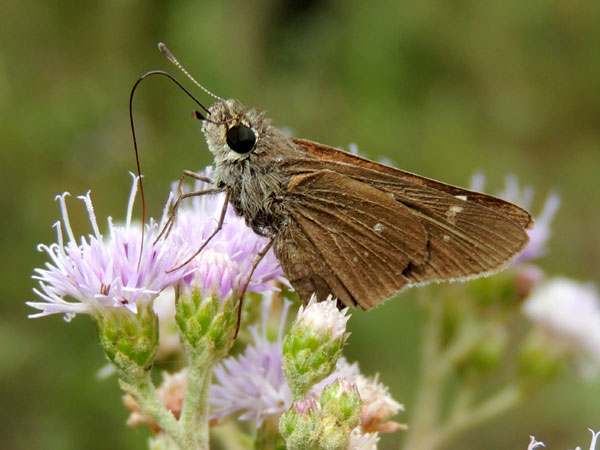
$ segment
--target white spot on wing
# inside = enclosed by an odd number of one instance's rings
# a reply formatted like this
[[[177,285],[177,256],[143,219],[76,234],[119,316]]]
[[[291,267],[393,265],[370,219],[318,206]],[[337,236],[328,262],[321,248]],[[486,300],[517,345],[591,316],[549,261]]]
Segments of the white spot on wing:
[[[373,228],[374,231],[376,232],[380,232],[384,229],[384,225],[380,223],[376,223]]]
[[[460,206],[456,205],[451,205],[448,209],[446,213],[446,217],[448,222],[452,224],[456,224],[456,217],[458,213],[462,212],[464,208]]]
[[[458,199],[462,200],[467,201],[467,196],[465,195],[456,195],[455,197]]]

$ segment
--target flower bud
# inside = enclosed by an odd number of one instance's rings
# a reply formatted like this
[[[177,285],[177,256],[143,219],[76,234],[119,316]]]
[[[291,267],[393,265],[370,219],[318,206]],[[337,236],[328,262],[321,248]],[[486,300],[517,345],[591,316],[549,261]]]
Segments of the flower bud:
[[[318,448],[318,440],[321,433],[321,428],[320,413],[317,402],[310,398],[302,398],[293,404],[291,408],[281,416],[279,423],[279,431],[286,441],[287,448],[291,450],[308,450]]]
[[[350,383],[344,379],[338,379],[323,389],[320,401],[322,410],[324,415],[331,415],[336,418],[337,422],[341,425],[348,428],[348,431],[359,425],[362,408],[362,402],[356,385]]]
[[[224,254],[209,250],[204,253],[198,262],[194,261],[196,269],[192,274],[182,280],[176,292],[176,321],[188,354],[198,356],[209,350],[216,360],[225,356],[233,344],[237,321],[237,296],[238,290],[232,279],[239,278],[236,264]]]
[[[349,317],[346,313],[347,309],[339,311],[337,307],[337,301],[330,298],[322,302],[317,302],[315,297],[313,296],[306,308],[302,307],[295,322],[283,343],[283,366],[286,377],[295,399],[303,397],[313,385],[331,374],[335,369],[337,361],[348,336],[346,332],[346,323]]]
[[[136,315],[125,309],[109,308],[103,309],[101,313],[95,315],[96,323],[101,344],[108,359],[123,373],[139,373],[148,369],[152,364],[158,348],[158,320],[150,304],[138,305]]]

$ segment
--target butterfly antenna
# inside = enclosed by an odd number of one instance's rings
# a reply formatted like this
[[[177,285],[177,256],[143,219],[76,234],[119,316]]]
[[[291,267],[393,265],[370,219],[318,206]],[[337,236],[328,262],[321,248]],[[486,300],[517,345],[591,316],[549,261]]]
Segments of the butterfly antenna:
[[[146,218],[146,207],[139,154],[136,136],[133,114],[133,101],[135,92],[140,83],[147,78],[151,76],[158,75],[166,77],[174,83],[197,104],[207,113],[211,112],[171,75],[165,72],[157,70],[153,70],[143,75],[136,81],[131,90],[129,100],[129,117],[137,168],[138,180],[142,203],[142,230],[140,254],[138,262],[138,270],[140,265],[144,244],[145,231],[144,226]],[[196,111],[196,117],[201,120],[207,120],[200,112]]]
[[[140,191],[142,204],[141,243],[137,269],[139,270],[143,252],[145,232],[146,208],[145,198],[143,186],[140,162],[135,130],[133,115],[133,100],[135,91],[139,84],[144,79],[142,77],[136,81],[130,93],[129,104],[129,117],[135,155],[137,168],[138,182]]]
[[[206,93],[216,99],[222,101],[223,99],[210,91],[195,80],[193,76],[183,67],[166,46],[163,42],[159,42],[158,45],[159,50],[177,67],[198,87]]]

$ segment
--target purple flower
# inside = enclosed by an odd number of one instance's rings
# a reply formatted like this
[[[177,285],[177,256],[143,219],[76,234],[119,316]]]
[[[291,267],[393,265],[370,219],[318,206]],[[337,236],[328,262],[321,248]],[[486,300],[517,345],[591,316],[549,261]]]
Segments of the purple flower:
[[[131,221],[133,205],[136,196],[138,179],[134,175],[125,224],[117,226],[108,217],[108,237],[103,237],[99,230],[89,193],[79,197],[84,203],[87,210],[93,234],[81,238],[78,244],[71,228],[65,201],[68,193],[58,196],[63,219],[54,225],[57,230],[57,242],[50,245],[39,244],[39,250],[47,253],[51,260],[44,269],[38,268],[33,278],[39,281],[39,288],[33,290],[44,302],[27,302],[28,305],[42,312],[30,315],[32,318],[64,313],[67,320],[80,313],[95,315],[103,308],[125,308],[133,313],[137,313],[137,304],[152,302],[161,290],[181,277],[186,269],[167,272],[178,263],[177,254],[170,242],[162,241],[152,244],[160,226],[151,220],[145,228],[144,244],[142,249],[142,231],[140,225],[132,225]],[[63,230],[67,235],[68,241],[64,243]],[[76,301],[67,301],[64,297],[69,297]]]
[[[244,219],[236,215],[232,207],[228,206],[222,229],[213,237],[202,252],[186,265],[189,274],[183,280],[187,283],[200,288],[203,293],[216,295],[222,299],[241,289],[246,281],[257,255],[268,243],[268,239],[257,235],[245,224]],[[218,224],[225,198],[224,193],[192,197],[191,201],[184,203],[178,212],[176,224],[171,234],[178,244],[183,261],[195,253],[212,233]],[[256,268],[248,287],[249,292],[261,292],[274,289],[268,282],[275,280],[284,281],[283,272],[273,252],[269,251]],[[208,189],[210,186],[197,180],[193,187],[194,191]],[[212,170],[209,166],[201,175],[210,176]]]
[[[293,402],[293,397],[283,372],[283,330],[290,304],[286,302],[283,310],[278,338],[276,342],[270,342],[266,337],[266,319],[263,318],[262,335],[255,329],[251,330],[254,338],[254,343],[247,346],[246,350],[238,356],[225,359],[214,371],[216,383],[211,386],[210,399],[212,406],[212,418],[218,418],[241,412],[240,420],[255,420],[259,427],[267,417],[278,417],[290,408]],[[362,376],[356,363],[350,364],[343,356],[338,359],[335,370],[332,374],[313,386],[306,398],[319,399],[324,388],[340,378],[352,384],[356,384],[364,403],[360,418],[366,422],[360,426],[363,431],[391,432],[403,427],[388,420],[403,407],[391,398],[385,386],[378,382],[377,377],[369,378]],[[270,297],[265,296],[265,302],[270,301]]]
[[[530,241],[524,251],[515,259],[515,263],[531,261],[544,255],[547,251],[547,243],[551,235],[550,226],[556,212],[560,205],[560,197],[555,191],[551,191],[547,198],[540,214],[535,217],[535,221],[533,229],[527,231],[529,235]],[[521,189],[517,179],[514,175],[507,175],[505,182],[505,189],[495,194],[499,197],[516,204],[528,210],[531,206],[533,195],[533,190],[529,185]],[[482,173],[478,172],[471,177],[470,189],[477,191],[482,191],[485,184],[485,177]]]
[[[217,384],[213,384],[210,389],[210,401],[212,405],[212,418],[217,418],[241,412],[240,420],[255,420],[258,428],[267,417],[273,415],[277,417],[287,410],[292,403],[292,394],[285,378],[282,366],[282,334],[290,304],[287,300],[284,306],[279,334],[276,342],[270,342],[266,336],[266,327],[263,327],[261,335],[256,328],[250,329],[254,339],[254,344],[248,345],[243,353],[236,357],[229,357],[213,370]]]

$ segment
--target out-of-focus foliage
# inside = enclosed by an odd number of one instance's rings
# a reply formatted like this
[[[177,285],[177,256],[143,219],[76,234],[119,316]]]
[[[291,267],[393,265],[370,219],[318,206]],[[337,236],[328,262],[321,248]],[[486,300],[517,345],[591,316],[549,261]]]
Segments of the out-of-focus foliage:
[[[564,200],[556,219],[549,254],[539,263],[550,272],[583,279],[600,280],[600,50],[600,2],[578,0],[463,2],[459,1],[361,2],[355,0],[142,2],[133,0],[62,2],[4,0],[0,6],[0,149],[2,233],[0,237],[3,297],[0,321],[0,382],[3,407],[0,416],[3,449],[145,448],[146,435],[124,427],[126,415],[115,380],[99,381],[93,377],[104,361],[89,320],[80,316],[66,327],[58,317],[28,322],[24,302],[32,299],[30,273],[45,260],[35,249],[36,243],[54,240],[51,224],[60,216],[52,197],[66,190],[78,195],[91,188],[99,216],[123,214],[130,179],[126,172],[135,168],[127,112],[129,90],[136,78],[148,69],[161,68],[177,73],[156,50],[157,41],[165,41],[190,72],[217,94],[268,110],[276,125],[290,128],[295,135],[346,148],[353,141],[371,158],[388,157],[399,167],[463,186],[476,168],[486,172],[490,188],[499,187],[506,173],[514,173],[542,195],[555,186]],[[157,216],[168,192],[168,184],[184,169],[199,169],[211,161],[197,126],[189,114],[195,105],[165,80],[155,79],[142,84],[134,104],[149,213]],[[583,386],[575,376],[539,393],[518,409],[456,442],[456,448],[525,448],[530,433],[558,449],[588,440],[585,428],[600,426],[599,383]],[[378,370],[396,398],[406,402],[408,422],[417,374],[416,343],[418,336],[414,290],[368,314],[357,311],[350,323],[353,335],[346,354],[370,374]],[[86,215],[72,207],[75,232],[86,232]],[[397,436],[383,439],[380,448],[395,448]],[[198,92],[203,102],[211,99]]]

